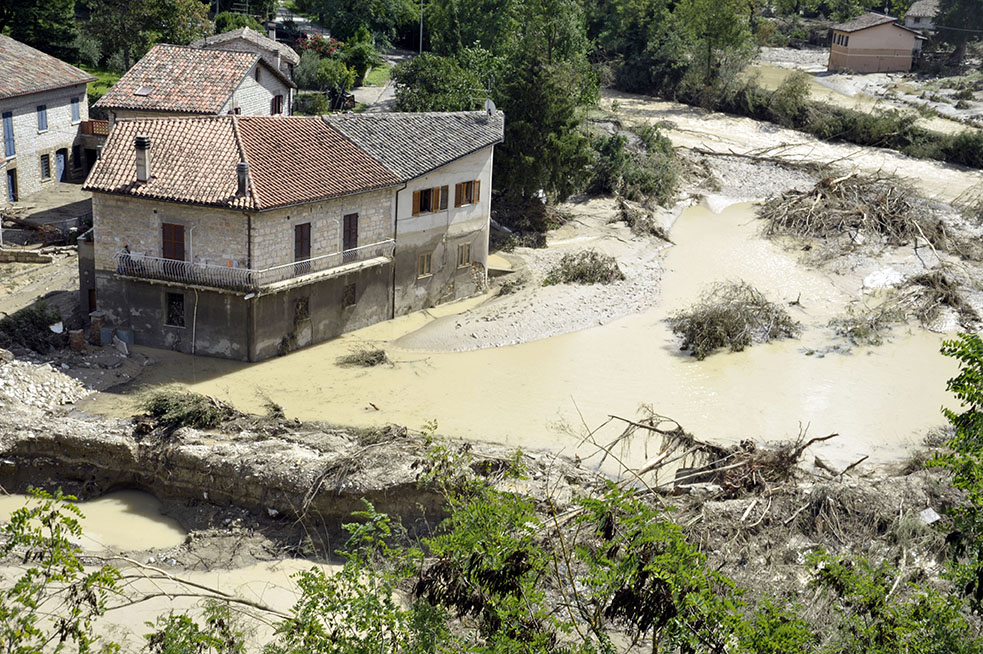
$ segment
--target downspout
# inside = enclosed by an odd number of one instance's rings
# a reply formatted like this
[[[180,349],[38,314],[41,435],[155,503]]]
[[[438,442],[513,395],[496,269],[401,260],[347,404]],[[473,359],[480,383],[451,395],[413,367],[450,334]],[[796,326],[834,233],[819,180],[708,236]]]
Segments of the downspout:
[[[395,319],[396,292],[396,265],[397,260],[396,253],[396,240],[398,228],[398,217],[399,193],[407,188],[408,183],[404,183],[402,187],[398,189],[395,194],[394,213],[394,228],[393,235],[394,247],[393,252],[392,275],[391,310],[390,319]]]
[[[246,346],[247,344],[246,358],[248,362],[254,361],[254,303],[246,299]],[[247,268],[252,270],[252,214],[245,211],[247,219]]]

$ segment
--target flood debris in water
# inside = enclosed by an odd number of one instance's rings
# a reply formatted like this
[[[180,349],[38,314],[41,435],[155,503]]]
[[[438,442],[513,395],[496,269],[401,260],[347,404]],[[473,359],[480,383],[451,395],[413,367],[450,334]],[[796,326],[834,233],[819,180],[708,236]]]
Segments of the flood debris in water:
[[[718,349],[727,348],[734,352],[741,351],[755,342],[762,343],[796,336],[801,328],[800,324],[791,318],[784,307],[767,299],[761,292],[744,282],[716,284],[706,291],[692,308],[675,313],[668,318],[669,328],[682,339],[681,348],[701,360]]]
[[[386,352],[382,348],[362,347],[355,347],[349,354],[338,358],[337,361],[338,365],[346,367],[373,367],[384,364],[392,364]]]
[[[653,236],[669,243],[673,243],[666,228],[658,222],[654,213],[619,196],[618,205],[620,220],[626,224],[636,236]]]
[[[910,301],[915,314],[924,325],[929,325],[935,322],[946,308],[956,312],[963,327],[968,327],[980,321],[979,315],[964,295],[963,284],[956,280],[950,267],[943,267],[912,277],[907,281],[906,286],[909,291]]]
[[[853,344],[858,346],[869,345],[881,345],[890,329],[905,320],[905,315],[894,299],[889,299],[872,306],[865,304],[854,304],[849,306],[844,314],[834,318],[827,324],[837,335],[845,338]]]
[[[952,245],[945,224],[927,211],[927,202],[894,180],[853,172],[839,177],[825,176],[811,190],[790,190],[762,204],[758,211],[759,217],[767,221],[765,231],[767,235],[787,235],[828,239],[847,237],[844,246],[861,239],[875,237],[882,239],[889,245],[904,245],[920,237],[939,250],[949,250]]]
[[[226,421],[242,415],[229,404],[215,398],[192,392],[183,392],[175,390],[161,390],[153,393],[146,399],[143,406],[146,412],[145,418],[150,418],[156,426],[171,432],[182,427],[191,427],[201,429],[208,429],[216,427]]]
[[[558,263],[548,272],[543,281],[544,286],[563,284],[609,284],[626,279],[615,258],[593,249],[564,254]]]

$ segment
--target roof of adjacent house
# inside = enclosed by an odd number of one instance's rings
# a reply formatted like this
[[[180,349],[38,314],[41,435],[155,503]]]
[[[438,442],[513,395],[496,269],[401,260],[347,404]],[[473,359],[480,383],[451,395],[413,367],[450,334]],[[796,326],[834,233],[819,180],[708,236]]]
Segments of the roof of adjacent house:
[[[100,160],[96,162],[83,188],[87,190],[154,199],[253,211],[260,211],[397,186],[400,181],[393,173],[319,118],[276,116],[232,116],[226,115],[119,120],[110,134]],[[136,182],[134,141],[137,134],[150,137],[151,179],[145,183]],[[242,161],[249,163],[249,190],[245,196],[237,195],[237,164]]]
[[[868,12],[850,21],[832,26],[832,29],[843,32],[854,32],[888,23],[896,22],[896,18],[889,16],[872,12]]]
[[[98,79],[84,71],[27,45],[6,36],[0,35],[0,99],[12,97],[86,83]]]
[[[102,108],[140,110],[163,112],[214,114],[219,112],[251,69],[257,62],[289,86],[295,86],[290,80],[255,53],[220,50],[208,50],[163,44],[157,44],[93,105]]]
[[[237,39],[243,39],[269,51],[280,54],[283,60],[289,64],[294,65],[299,63],[300,57],[293,49],[247,27],[244,27],[193,41],[190,46],[198,48],[204,48],[224,44]]]
[[[500,111],[490,115],[484,111],[470,112],[422,113],[337,114],[324,116],[324,120],[385,165],[404,181],[418,177],[462,157],[504,141],[504,116]]]
[[[939,0],[918,0],[911,5],[911,7],[905,12],[905,16],[918,17],[926,17],[930,18],[934,17],[938,14],[939,6]]]

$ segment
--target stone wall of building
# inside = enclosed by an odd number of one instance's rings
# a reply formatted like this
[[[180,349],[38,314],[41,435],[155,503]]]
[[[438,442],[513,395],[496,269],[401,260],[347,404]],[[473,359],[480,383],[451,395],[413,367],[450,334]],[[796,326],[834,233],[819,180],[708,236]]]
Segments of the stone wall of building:
[[[17,194],[19,199],[40,191],[46,183],[56,181],[57,157],[60,150],[65,158],[65,181],[81,181],[84,169],[81,159],[73,159],[73,146],[78,139],[79,123],[88,119],[88,107],[85,83],[74,86],[0,100],[0,114],[12,112],[16,153],[14,157],[7,160],[3,175],[4,192],[0,199],[0,205],[7,202],[6,183],[7,171],[15,171]],[[46,105],[47,129],[43,131],[38,130],[37,109],[38,105]],[[50,164],[50,177],[42,178],[41,155],[48,155]],[[73,120],[71,113],[71,98],[78,98],[79,120]],[[0,157],[4,156],[3,143],[3,123],[0,121]]]
[[[241,115],[271,115],[271,99],[277,95],[283,95],[283,114],[290,115],[292,107],[292,89],[258,61],[243,79],[229,100],[223,107],[220,113],[224,115],[235,108],[239,108]],[[257,83],[256,74],[259,69],[259,80]]]
[[[244,52],[248,52],[260,55],[270,66],[276,68],[278,65],[280,70],[288,78],[292,79],[292,67],[281,58],[277,52],[267,49],[252,41],[240,37],[221,42],[204,45],[202,49],[217,50],[228,50]]]
[[[303,223],[311,223],[311,258],[342,252],[343,217],[348,214],[358,214],[358,246],[367,245],[392,239],[394,234],[392,205],[393,189],[377,191],[255,214],[253,221],[253,269],[264,269],[294,262],[294,231],[296,226]]]

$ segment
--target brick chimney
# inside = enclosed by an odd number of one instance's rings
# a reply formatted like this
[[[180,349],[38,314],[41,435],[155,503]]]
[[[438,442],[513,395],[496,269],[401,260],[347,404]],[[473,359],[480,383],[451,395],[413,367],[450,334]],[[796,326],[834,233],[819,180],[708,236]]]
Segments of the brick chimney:
[[[151,177],[151,165],[150,138],[145,135],[136,135],[135,140],[136,172],[137,181],[141,183],[145,183],[149,181]]]
[[[249,190],[249,164],[246,162],[239,162],[237,165],[237,196],[243,197],[247,195]]]

